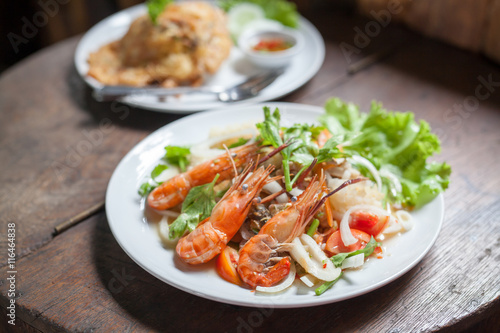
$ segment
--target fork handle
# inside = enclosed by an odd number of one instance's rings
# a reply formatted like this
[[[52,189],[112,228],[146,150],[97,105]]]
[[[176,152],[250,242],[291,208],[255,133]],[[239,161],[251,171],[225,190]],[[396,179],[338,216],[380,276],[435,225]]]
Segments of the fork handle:
[[[105,101],[112,101],[121,97],[135,95],[133,96],[142,95],[167,96],[196,93],[217,94],[225,90],[219,87],[210,87],[204,86],[195,88],[191,87],[162,88],[158,87],[142,87],[142,88],[127,86],[104,86],[100,88],[97,88],[93,91],[93,95],[96,100],[100,102]]]

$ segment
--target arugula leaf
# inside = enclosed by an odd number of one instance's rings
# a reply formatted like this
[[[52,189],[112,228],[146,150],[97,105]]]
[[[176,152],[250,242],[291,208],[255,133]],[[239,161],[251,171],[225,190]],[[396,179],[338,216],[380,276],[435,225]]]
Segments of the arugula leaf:
[[[342,152],[338,147],[338,145],[342,142],[341,140],[341,136],[337,135],[338,136],[332,136],[319,151],[317,157],[317,163],[321,163],[331,159],[333,158],[337,158],[350,156],[350,154]]]
[[[171,164],[180,167],[181,171],[185,171],[187,166],[189,163],[187,157],[190,153],[189,148],[174,146],[165,146],[166,152],[164,160]],[[163,183],[155,180],[164,170],[168,169],[168,165],[160,163],[153,169],[150,175],[152,179],[142,184],[141,185],[138,191],[139,195],[143,197],[147,195],[156,187]]]
[[[181,213],[177,219],[170,225],[169,238],[174,239],[181,237],[186,231],[192,232],[200,222],[210,216],[212,211],[216,204],[215,199],[214,186],[219,176],[218,174],[211,183],[192,188],[186,197],[182,205]]]
[[[280,134],[280,115],[278,107],[271,115],[271,111],[269,107],[265,107],[263,108],[265,120],[263,122],[256,124],[256,126],[260,133],[260,135],[263,140],[262,144],[264,145],[269,144],[276,148],[277,148],[283,144],[283,140]],[[290,169],[289,165],[293,142],[292,145],[286,148],[281,151],[282,159],[282,164],[285,180],[285,185],[288,192],[292,189],[290,177]]]
[[[142,183],[138,190],[138,194],[142,197],[146,196],[158,185],[153,185],[148,182]]]
[[[284,25],[294,28],[298,26],[299,19],[299,15],[297,11],[296,6],[294,3],[284,0],[223,0],[218,2],[218,4],[223,10],[228,11],[234,6],[243,2],[247,2],[255,4],[261,7],[264,11],[266,18],[278,21]]]
[[[305,124],[295,124],[287,128],[280,128],[280,115],[278,107],[271,115],[271,110],[267,107],[263,107],[265,119],[263,122],[256,125],[259,131],[264,145],[269,144],[277,148],[285,142],[290,144],[281,151],[283,172],[286,190],[291,191],[293,184],[299,177],[301,173],[307,169],[316,157],[319,163],[323,162],[335,157],[344,157],[349,155],[340,151],[337,147],[343,136],[334,136],[327,141],[323,148],[319,149],[314,140],[325,127]],[[290,169],[290,162],[294,162],[303,166],[300,170],[291,180]],[[283,138],[281,137],[282,132]]]
[[[181,169],[182,173],[186,171],[186,168],[189,163],[189,161],[187,157],[190,153],[190,149],[186,147],[174,146],[167,146],[165,147],[166,153],[164,157],[164,158],[169,164],[177,166]]]
[[[408,207],[419,207],[432,200],[448,187],[451,168],[447,163],[431,163],[426,160],[436,153],[440,153],[440,143],[438,137],[432,133],[429,124],[423,120],[417,123],[414,118],[414,114],[410,112],[390,112],[382,108],[380,103],[372,102],[370,114],[360,113],[358,107],[351,103],[345,103],[337,98],[332,98],[326,102],[325,108],[326,112],[319,120],[330,132],[343,137],[342,150],[346,154],[362,156],[370,161],[376,168],[388,170],[399,179],[403,190],[399,193],[393,193],[395,189],[388,186],[391,182],[383,177],[383,188],[392,203],[399,203]],[[359,170],[366,176],[371,176],[362,166]]]
[[[283,139],[281,138],[280,115],[278,107],[271,115],[270,107],[263,107],[265,119],[262,123],[256,124],[264,145],[269,144],[276,148],[282,145],[284,141],[289,142],[289,146],[285,148],[281,151],[282,159],[282,165],[286,190],[290,192],[293,183],[290,176],[290,162],[294,161],[307,166],[311,163],[314,158],[310,153],[317,153],[317,146],[312,143],[311,136],[312,136],[311,127],[307,125],[294,125],[288,128],[283,129]],[[295,153],[293,160],[292,153]]]
[[[335,267],[340,267],[345,259],[359,254],[364,254],[365,258],[371,255],[375,249],[376,248],[381,246],[382,244],[379,242],[375,241],[374,237],[372,236],[370,240],[365,246],[363,249],[360,249],[352,252],[346,253],[340,253],[330,258]]]
[[[269,107],[265,106],[263,108],[265,120],[261,123],[256,124],[257,129],[258,129],[263,140],[263,145],[271,145],[276,148],[283,144],[283,141],[280,134],[280,115],[279,110],[277,107],[272,115]]]
[[[146,3],[148,10],[149,15],[153,23],[153,24],[157,25],[157,18],[163,11],[167,5],[173,2],[173,0],[148,0]]]
[[[241,146],[245,144],[249,141],[249,139],[241,138],[240,138],[235,142],[233,143],[228,146],[229,149]]]
[[[164,164],[159,164],[153,169],[151,173],[151,177],[153,180],[161,174],[164,170],[168,169],[168,166]]]
[[[164,170],[168,169],[168,166],[164,164],[158,164],[152,171],[150,175],[152,179],[153,183],[153,184],[149,181],[146,182],[142,184],[141,185],[138,190],[138,194],[142,197],[146,196],[155,188],[160,185],[161,185],[161,182],[156,182],[155,178],[159,176]]]
[[[283,166],[286,190],[291,192],[293,184],[298,177],[312,162],[318,151],[317,145],[312,142],[312,133],[311,129],[312,127],[306,124],[296,124],[283,130],[284,141],[291,144],[282,151],[283,159]],[[290,175],[289,164],[290,160],[296,162],[305,166],[295,176],[293,180],[290,180]],[[284,165],[286,160],[286,166]]]

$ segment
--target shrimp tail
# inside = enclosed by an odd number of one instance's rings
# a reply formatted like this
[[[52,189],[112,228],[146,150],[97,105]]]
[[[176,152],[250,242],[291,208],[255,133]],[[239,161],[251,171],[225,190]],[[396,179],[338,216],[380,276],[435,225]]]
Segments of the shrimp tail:
[[[275,281],[280,281],[288,275],[290,271],[291,264],[289,258],[283,258],[275,265],[265,274],[260,276],[259,277],[257,285],[265,287],[271,286],[277,282]]]

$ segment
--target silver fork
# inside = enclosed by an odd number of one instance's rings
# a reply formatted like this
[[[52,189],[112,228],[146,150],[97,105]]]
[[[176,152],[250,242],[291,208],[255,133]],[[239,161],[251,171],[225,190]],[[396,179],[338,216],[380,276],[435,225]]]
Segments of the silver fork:
[[[263,89],[271,84],[279,76],[284,72],[284,68],[278,68],[269,71],[253,75],[243,82],[232,87],[227,88],[214,86],[188,87],[167,88],[155,87],[146,87],[116,86],[105,86],[95,89],[93,93],[94,98],[98,101],[111,101],[126,96],[151,95],[160,97],[165,96],[199,93],[216,95],[219,101],[224,102],[232,102],[247,99],[255,96]]]

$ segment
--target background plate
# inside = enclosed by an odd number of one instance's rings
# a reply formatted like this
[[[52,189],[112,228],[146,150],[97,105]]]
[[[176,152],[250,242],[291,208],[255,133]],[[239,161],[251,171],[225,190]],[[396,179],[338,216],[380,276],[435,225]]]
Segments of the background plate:
[[[144,221],[137,189],[164,154],[164,146],[170,144],[178,145],[195,144],[207,139],[211,127],[225,127],[263,120],[262,105],[235,107],[195,114],[171,123],[152,133],[129,152],[118,165],[111,178],[106,195],[106,211],[111,230],[119,244],[135,262],[159,279],[177,288],[198,296],[221,302],[245,306],[285,308],[311,306],[335,302],[361,295],[380,287],[396,279],[408,271],[418,263],[430,249],[437,237],[443,220],[444,204],[442,194],[418,211],[411,212],[416,221],[414,228],[408,232],[384,242],[388,254],[382,259],[369,259],[361,270],[346,272],[344,276],[336,285],[321,296],[315,296],[314,290],[300,286],[297,282],[289,289],[279,295],[264,295],[236,286],[220,278],[215,271],[213,261],[207,264],[193,267],[180,262],[176,257],[174,249],[165,249],[161,244],[154,225],[150,225]],[[315,123],[318,116],[325,112],[320,107],[288,103],[265,103],[271,107],[279,107],[282,115],[282,125],[287,126],[298,122]]]
[[[304,18],[300,17],[298,31],[303,35],[305,42],[302,52],[295,57],[284,73],[255,97],[243,101],[231,103],[235,105],[244,105],[276,99],[292,92],[308,82],[319,70],[323,62],[325,54],[324,42],[320,34],[314,26]],[[100,87],[101,83],[91,77],[87,77],[88,67],[87,61],[89,53],[97,51],[101,46],[121,38],[127,31],[132,21],[139,16],[146,13],[145,5],[141,4],[119,12],[103,20],[90,29],[79,42],[75,54],[75,65],[80,76],[93,88]],[[191,94],[179,97],[170,97],[161,103],[156,96],[144,96],[126,97],[121,101],[132,106],[163,112],[174,113],[186,113],[224,107],[227,103],[218,102],[213,96]],[[244,81],[249,76],[264,71],[250,63],[244,58],[243,54],[237,47],[233,47],[229,58],[223,63],[218,72],[206,81],[204,85],[229,87]]]

